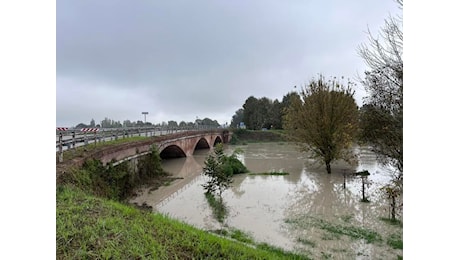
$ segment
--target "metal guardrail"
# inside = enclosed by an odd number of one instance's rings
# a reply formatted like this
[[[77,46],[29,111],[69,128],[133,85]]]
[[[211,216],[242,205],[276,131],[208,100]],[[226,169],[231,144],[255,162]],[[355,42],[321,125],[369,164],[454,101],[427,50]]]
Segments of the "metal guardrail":
[[[62,162],[63,158],[63,151],[86,145],[93,143],[116,140],[119,138],[124,138],[136,136],[159,136],[172,134],[187,131],[193,131],[212,130],[219,129],[218,127],[205,125],[198,125],[191,127],[165,127],[167,126],[159,127],[158,126],[144,127],[108,128],[84,128],[80,129],[60,128],[56,128],[56,147],[59,154],[59,162]]]
[[[82,129],[78,129],[56,130],[56,148],[62,143],[63,146],[72,146],[73,144],[85,142],[85,144],[96,141],[105,141],[108,139],[117,139],[120,137],[147,136],[155,136],[171,134],[186,131],[196,131],[218,129],[216,126],[198,126],[196,127],[138,127],[116,128],[98,128],[98,131],[91,131],[83,132]]]

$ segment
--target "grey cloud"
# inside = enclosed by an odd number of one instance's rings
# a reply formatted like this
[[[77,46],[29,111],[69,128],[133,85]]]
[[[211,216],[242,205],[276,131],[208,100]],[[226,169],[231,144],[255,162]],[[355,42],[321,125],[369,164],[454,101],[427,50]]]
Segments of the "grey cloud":
[[[104,115],[111,118],[124,117],[118,120],[138,118],[141,110],[146,107],[153,110],[151,118],[154,123],[170,118],[176,120],[194,120],[196,116],[216,119],[221,123],[231,120],[233,114],[250,95],[280,99],[297,85],[304,83],[319,73],[334,76],[352,77],[366,69],[356,51],[357,46],[367,40],[364,32],[368,25],[376,31],[391,10],[397,11],[395,3],[361,1],[357,2],[329,1],[122,1],[74,1],[56,1],[57,124],[75,124],[93,119],[102,120]]]

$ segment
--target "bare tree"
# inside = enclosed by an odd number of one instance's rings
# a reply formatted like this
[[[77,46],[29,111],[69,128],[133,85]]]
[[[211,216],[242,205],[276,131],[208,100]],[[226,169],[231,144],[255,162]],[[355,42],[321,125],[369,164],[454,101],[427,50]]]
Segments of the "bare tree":
[[[381,164],[393,166],[397,171],[391,183],[387,184],[382,188],[390,202],[391,219],[396,221],[396,209],[402,209],[402,203],[399,207],[396,199],[402,195],[403,177],[403,41],[402,16],[390,16],[385,21],[384,25],[377,37],[373,36],[369,30],[369,45],[364,44],[359,47],[358,52],[370,69],[365,72],[365,78],[361,80],[366,90],[369,95],[361,109],[360,118],[361,140],[371,145],[372,149],[376,154]],[[396,0],[401,10],[403,6],[403,0]]]
[[[368,94],[361,112],[361,136],[363,141],[372,145],[372,149],[378,156],[380,163],[387,165],[391,165],[397,169],[402,177],[403,167],[403,67],[403,43],[402,16],[389,16],[385,21],[384,25],[377,36],[372,35],[368,29],[369,39],[369,44],[362,44],[358,49],[358,53],[364,60],[370,69],[365,72],[365,77],[361,81],[365,88]],[[403,6],[403,0],[396,0],[401,10]]]

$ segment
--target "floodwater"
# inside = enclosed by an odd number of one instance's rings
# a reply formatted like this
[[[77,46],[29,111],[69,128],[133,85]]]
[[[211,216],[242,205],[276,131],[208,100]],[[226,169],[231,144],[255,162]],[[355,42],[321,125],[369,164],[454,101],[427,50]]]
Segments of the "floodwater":
[[[228,212],[223,222],[217,221],[205,197],[202,185],[207,180],[201,174],[209,150],[197,150],[193,157],[165,160],[162,167],[175,176],[184,178],[152,191],[144,189],[130,202],[141,205],[145,203],[157,211],[205,230],[214,230],[224,228],[235,228],[248,234],[258,243],[264,243],[302,253],[314,259],[396,259],[398,255],[402,256],[402,250],[391,247],[389,241],[396,236],[402,240],[402,227],[382,220],[389,217],[389,203],[379,188],[390,181],[392,172],[378,165],[372,152],[364,148],[359,148],[358,164],[354,166],[341,162],[332,165],[332,174],[327,174],[324,166],[312,165],[313,161],[291,144],[283,143],[264,143],[239,146],[226,146],[226,153],[230,154],[237,148],[244,150],[238,157],[252,173],[273,172],[286,172],[290,175],[255,175],[243,174],[234,176],[232,186],[221,195]],[[351,173],[367,169],[371,174],[366,185],[365,194],[370,203],[360,202],[362,195],[362,180],[358,177],[347,176],[344,189],[344,173]],[[373,234],[378,238],[371,241],[359,237],[358,233]]]

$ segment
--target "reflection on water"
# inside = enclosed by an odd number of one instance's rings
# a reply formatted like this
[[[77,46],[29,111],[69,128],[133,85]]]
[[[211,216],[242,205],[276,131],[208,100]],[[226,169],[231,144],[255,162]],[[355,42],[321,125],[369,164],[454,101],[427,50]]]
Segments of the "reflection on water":
[[[235,176],[231,187],[223,193],[223,200],[228,209],[228,215],[225,222],[229,227],[239,229],[251,235],[258,242],[264,242],[290,250],[296,250],[307,254],[314,258],[329,257],[336,259],[368,259],[372,258],[395,259],[397,255],[402,255],[402,250],[397,250],[388,246],[386,241],[388,237],[395,233],[402,233],[402,228],[390,225],[379,218],[388,217],[388,203],[378,189],[391,179],[391,172],[378,165],[373,154],[369,150],[362,149],[359,158],[359,164],[353,168],[342,161],[332,165],[332,174],[327,174],[323,166],[313,166],[304,154],[298,152],[295,146],[287,144],[251,144],[243,146],[228,146],[225,152],[230,153],[239,147],[245,152],[237,156],[250,171],[255,173],[288,171],[289,175],[277,176],[248,175],[244,174]],[[178,180],[170,185],[151,192],[145,191],[135,198],[132,203],[145,203],[153,207],[158,211],[203,229],[212,230],[221,228],[206,200],[202,186],[204,179],[201,174],[205,158],[209,151],[200,150],[192,157],[164,161],[163,165],[166,170],[184,179]],[[370,203],[361,203],[361,179],[349,176],[346,180],[346,189],[343,188],[343,173],[350,173],[366,169],[372,174],[368,178],[371,184],[366,189],[366,196],[370,199]],[[381,240],[370,243],[363,239],[354,238],[350,235],[343,235],[348,226],[378,233]],[[344,228],[339,233],[329,232],[334,228]]]

